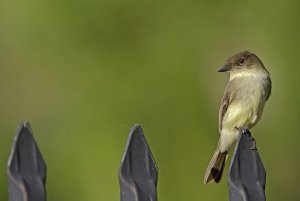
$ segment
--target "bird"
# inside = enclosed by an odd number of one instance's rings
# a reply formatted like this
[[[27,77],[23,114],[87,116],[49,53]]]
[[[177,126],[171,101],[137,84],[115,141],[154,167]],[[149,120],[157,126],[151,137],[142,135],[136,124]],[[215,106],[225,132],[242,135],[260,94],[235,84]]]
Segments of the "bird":
[[[226,86],[219,110],[219,131],[220,135],[216,150],[206,170],[204,177],[204,183],[206,184],[215,182],[216,183],[220,182],[230,147],[235,143],[241,134],[255,126],[260,119],[262,115],[266,101],[268,100],[271,94],[272,82],[270,76],[270,74],[258,56],[249,51],[243,51],[234,55],[227,59],[225,64],[217,71],[229,73],[229,80]]]

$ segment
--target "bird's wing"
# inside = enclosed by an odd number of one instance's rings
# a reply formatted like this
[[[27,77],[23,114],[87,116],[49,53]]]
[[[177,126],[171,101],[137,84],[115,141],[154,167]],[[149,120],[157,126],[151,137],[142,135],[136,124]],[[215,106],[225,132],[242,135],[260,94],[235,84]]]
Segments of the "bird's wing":
[[[272,82],[269,76],[267,79],[267,82],[269,82],[269,85],[267,86],[269,86],[267,90],[267,95],[266,100],[268,100],[271,94],[272,84]]]
[[[228,82],[228,84],[225,90],[222,100],[219,112],[219,132],[221,132],[223,125],[223,119],[226,113],[230,103],[232,100],[232,90],[230,90],[231,86],[231,82]]]

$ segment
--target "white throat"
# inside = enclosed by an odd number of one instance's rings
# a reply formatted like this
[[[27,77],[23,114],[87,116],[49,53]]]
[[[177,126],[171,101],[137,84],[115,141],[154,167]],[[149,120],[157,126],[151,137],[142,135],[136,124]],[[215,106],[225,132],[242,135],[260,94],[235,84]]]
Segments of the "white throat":
[[[257,69],[253,70],[245,70],[235,71],[230,73],[230,76],[229,80],[232,80],[236,78],[250,78],[263,79],[268,77],[268,73],[262,70],[258,70]]]

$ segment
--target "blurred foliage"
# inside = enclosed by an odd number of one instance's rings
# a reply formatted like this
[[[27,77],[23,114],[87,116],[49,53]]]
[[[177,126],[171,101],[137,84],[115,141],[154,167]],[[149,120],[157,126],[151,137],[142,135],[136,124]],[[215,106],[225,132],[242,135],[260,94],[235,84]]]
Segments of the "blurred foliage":
[[[300,166],[298,121],[300,117],[299,73],[298,60],[300,50],[299,39],[300,31],[299,16],[300,2],[295,0],[281,1],[201,1],[191,0],[183,1],[91,0],[16,1],[2,0],[0,4],[0,72],[1,115],[0,166],[0,200],[7,200],[7,184],[5,178],[6,162],[16,127],[22,119],[30,121],[35,135],[48,167],[47,184],[48,200],[64,201],[79,200],[91,201],[102,200],[112,201],[119,200],[119,190],[117,173],[129,130],[134,123],[141,123],[160,170],[158,186],[159,200],[169,201],[198,200],[228,200],[226,178],[218,185],[203,185],[203,174],[217,143],[218,107],[229,75],[217,73],[218,67],[222,65],[228,57],[242,50],[251,50],[260,57],[272,75],[273,90],[260,123],[252,130],[267,171],[267,199],[275,201],[300,199],[298,184]]]

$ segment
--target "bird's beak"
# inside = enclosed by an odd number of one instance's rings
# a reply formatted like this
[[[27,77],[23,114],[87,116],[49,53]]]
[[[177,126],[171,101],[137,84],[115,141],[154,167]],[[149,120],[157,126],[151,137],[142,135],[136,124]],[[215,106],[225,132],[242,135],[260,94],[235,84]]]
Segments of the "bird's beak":
[[[219,72],[225,72],[229,70],[230,69],[229,65],[225,64],[225,65],[221,67],[218,71]]]

